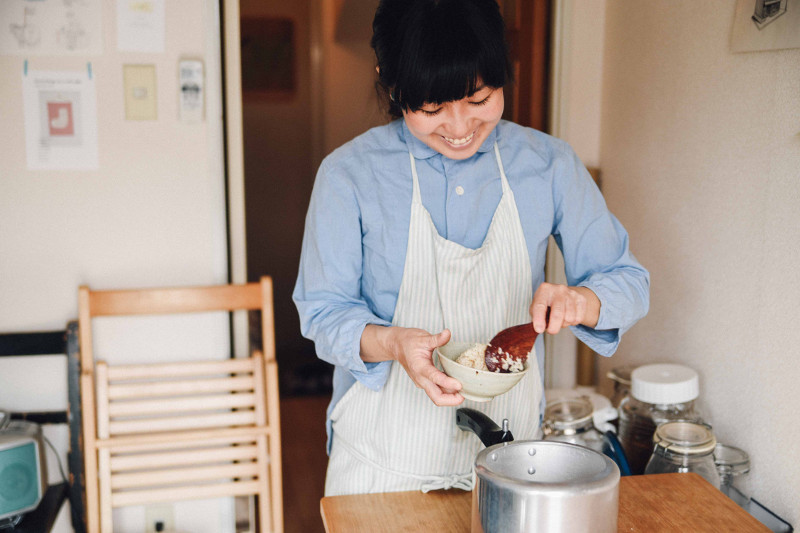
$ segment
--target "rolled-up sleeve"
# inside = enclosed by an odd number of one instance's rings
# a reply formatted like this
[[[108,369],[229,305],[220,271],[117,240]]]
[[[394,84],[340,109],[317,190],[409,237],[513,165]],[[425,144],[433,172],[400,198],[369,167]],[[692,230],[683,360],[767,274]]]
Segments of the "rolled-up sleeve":
[[[298,275],[293,295],[299,314],[302,334],[314,342],[317,354],[321,359],[347,370],[357,381],[374,390],[380,389],[388,378],[391,362],[365,363],[360,357],[360,339],[366,325],[373,324],[388,326],[390,322],[375,315],[361,295],[362,262],[361,219],[357,196],[352,182],[323,162],[316,179],[307,214]]]
[[[622,225],[608,209],[599,190],[586,169],[571,149],[565,147],[553,188],[555,214],[553,235],[564,257],[566,277],[569,285],[587,287],[595,293],[601,302],[600,318],[596,327],[574,326],[570,328],[576,336],[599,354],[609,357],[616,350],[623,334],[649,311],[649,273],[635,258],[629,248],[628,234]]]

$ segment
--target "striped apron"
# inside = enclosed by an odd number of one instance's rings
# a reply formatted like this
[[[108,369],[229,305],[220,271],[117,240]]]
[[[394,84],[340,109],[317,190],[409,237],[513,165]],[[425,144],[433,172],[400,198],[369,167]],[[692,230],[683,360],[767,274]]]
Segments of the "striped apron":
[[[513,195],[504,172],[498,147],[495,143],[494,151],[500,172],[503,193],[482,247],[471,250],[440,236],[422,202],[414,157],[410,154],[413,183],[413,195],[406,262],[393,320],[395,326],[421,328],[434,334],[447,327],[452,333],[451,342],[488,342],[495,333],[508,326],[530,321],[529,308],[532,298],[532,274],[525,240]],[[393,362],[389,377],[382,390],[372,391],[357,381],[336,405],[331,415],[333,436],[325,487],[325,496],[348,494],[456,488],[471,490],[474,484],[473,467],[474,458],[483,446],[475,434],[460,430],[455,423],[455,407],[438,407],[414,384],[400,364]],[[485,413],[498,424],[507,417],[516,439],[534,439],[538,434],[540,402],[542,387],[538,366],[533,358],[528,374],[510,392],[483,403],[466,400],[461,406],[474,408]]]

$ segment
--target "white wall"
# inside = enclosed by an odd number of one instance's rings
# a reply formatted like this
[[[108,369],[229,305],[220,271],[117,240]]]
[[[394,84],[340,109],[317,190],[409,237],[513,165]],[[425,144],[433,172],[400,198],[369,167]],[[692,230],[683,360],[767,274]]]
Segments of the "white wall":
[[[605,195],[610,207],[630,232],[633,252],[652,273],[651,312],[626,335],[616,356],[600,363],[600,377],[613,366],[629,363],[678,362],[694,367],[701,375],[701,410],[712,424],[719,441],[745,449],[751,455],[755,498],[796,526],[800,521],[800,467],[795,449],[800,438],[800,329],[796,323],[796,307],[800,294],[797,266],[800,262],[800,225],[797,218],[800,205],[800,49],[733,54],[729,51],[735,2],[672,1],[608,2],[606,16],[600,159]],[[580,42],[581,28],[573,28],[573,37]]]
[[[98,98],[99,171],[30,171],[26,169],[21,82],[24,56],[0,56],[0,303],[0,332],[11,332],[64,329],[68,320],[77,318],[77,287],[85,283],[96,289],[109,288],[226,283],[227,277],[219,52],[219,23],[217,1],[170,0],[166,3],[166,44],[164,54],[125,53],[116,51],[116,0],[103,0],[103,55],[82,57],[28,56],[29,70],[83,70],[91,60]],[[97,356],[116,362],[163,358],[195,358],[228,357],[229,349],[227,315],[206,315],[194,322],[180,317],[165,327],[149,318],[138,319],[131,324],[110,319],[99,325],[95,346]],[[62,409],[66,407],[66,367],[64,357],[0,358],[0,407],[13,410]],[[157,70],[158,116],[157,121],[125,121],[123,103],[122,64],[153,63]],[[204,58],[207,84],[206,121],[192,126],[178,121],[178,59],[185,56]],[[197,532],[220,532],[232,527],[231,501],[192,504],[190,513],[179,506],[177,526]],[[126,531],[141,531],[144,525],[141,507],[119,513]],[[56,428],[47,430],[64,457],[67,433]],[[55,533],[70,531],[67,507],[58,517]],[[56,464],[50,454],[50,481],[61,481]],[[133,355],[144,347],[146,356]]]

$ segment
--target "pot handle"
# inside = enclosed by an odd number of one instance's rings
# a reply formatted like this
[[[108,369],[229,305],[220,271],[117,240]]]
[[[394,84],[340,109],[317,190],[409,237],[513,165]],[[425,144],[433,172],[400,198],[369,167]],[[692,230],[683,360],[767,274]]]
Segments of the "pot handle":
[[[474,409],[468,408],[459,408],[456,412],[456,424],[461,430],[474,432],[486,447],[503,442],[508,442],[513,441],[513,436],[508,429],[506,420],[502,429],[489,417],[483,413]]]

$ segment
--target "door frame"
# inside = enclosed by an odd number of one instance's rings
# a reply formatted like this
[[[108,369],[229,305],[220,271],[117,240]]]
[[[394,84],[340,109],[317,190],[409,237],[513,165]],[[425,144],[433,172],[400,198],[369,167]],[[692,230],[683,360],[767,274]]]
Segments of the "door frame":
[[[238,0],[222,0],[222,56],[224,91],[225,164],[227,205],[228,244],[228,283],[242,284],[247,282],[244,170],[244,158],[241,75],[240,17]],[[236,311],[232,318],[232,336],[233,356],[246,358],[249,348],[248,318],[246,313]]]

